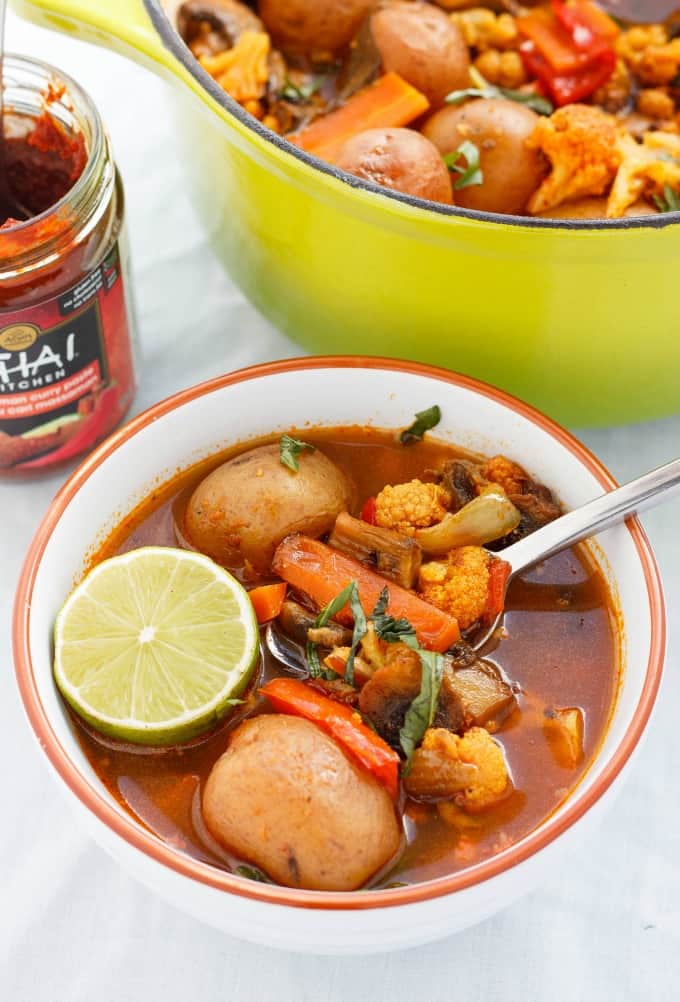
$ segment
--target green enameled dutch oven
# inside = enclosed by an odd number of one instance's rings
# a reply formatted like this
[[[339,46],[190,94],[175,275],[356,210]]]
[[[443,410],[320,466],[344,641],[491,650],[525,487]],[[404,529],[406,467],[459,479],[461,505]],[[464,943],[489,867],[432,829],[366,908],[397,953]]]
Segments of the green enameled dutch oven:
[[[380,190],[299,151],[252,119],[212,81],[182,42],[165,10],[177,7],[175,0],[14,0],[17,11],[33,21],[111,47],[172,78],[177,85],[176,109],[191,191],[223,263],[243,291],[269,319],[308,350],[407,357],[443,365],[500,385],[571,425],[618,423],[668,414],[680,408],[680,213],[612,221],[552,221],[489,215],[434,204]]]

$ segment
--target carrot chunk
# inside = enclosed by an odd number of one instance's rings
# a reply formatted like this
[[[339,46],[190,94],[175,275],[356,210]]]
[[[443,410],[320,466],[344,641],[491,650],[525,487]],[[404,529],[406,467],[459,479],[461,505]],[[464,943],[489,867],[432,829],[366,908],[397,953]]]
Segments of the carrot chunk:
[[[286,593],[287,585],[283,582],[274,584],[261,586],[251,590],[248,594],[254,609],[258,623],[263,624],[277,617],[281,610]]]
[[[373,610],[384,588],[389,592],[388,613],[396,618],[406,618],[414,628],[419,643],[428,650],[444,652],[461,637],[456,619],[407,590],[384,578],[357,561],[317,540],[300,535],[286,537],[276,550],[272,566],[275,573],[292,586],[308,594],[320,608],[329,604],[347,584],[356,581],[361,604],[367,615]],[[352,624],[352,614],[346,605],[334,618],[345,624]]]
[[[356,93],[341,107],[317,119],[295,134],[288,137],[289,141],[309,153],[332,163],[347,139],[368,129],[405,126],[430,108],[427,98],[394,72],[389,72]]]

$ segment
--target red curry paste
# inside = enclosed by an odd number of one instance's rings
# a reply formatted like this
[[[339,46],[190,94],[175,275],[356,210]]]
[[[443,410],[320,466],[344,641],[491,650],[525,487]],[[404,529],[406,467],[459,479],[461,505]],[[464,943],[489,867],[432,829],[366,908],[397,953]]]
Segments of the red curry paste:
[[[11,218],[11,207],[0,204],[0,471],[39,469],[65,461],[92,447],[120,421],[131,402],[135,387],[131,313],[125,273],[125,249],[121,242],[123,219],[123,192],[106,138],[95,111],[85,95],[69,95],[66,107],[89,117],[87,134],[94,146],[89,150],[81,128],[69,129],[51,113],[51,106],[64,99],[66,89],[49,84],[42,95],[43,111],[35,116],[7,115],[4,145],[4,163],[11,194],[30,216],[25,222]]]

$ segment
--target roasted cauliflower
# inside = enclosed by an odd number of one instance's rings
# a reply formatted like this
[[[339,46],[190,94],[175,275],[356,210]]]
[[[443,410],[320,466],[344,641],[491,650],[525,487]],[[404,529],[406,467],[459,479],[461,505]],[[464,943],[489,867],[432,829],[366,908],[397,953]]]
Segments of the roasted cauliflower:
[[[450,775],[450,794],[458,805],[473,812],[481,810],[495,803],[507,793],[509,786],[509,776],[502,748],[484,727],[473,727],[461,737],[443,728],[431,728],[426,731],[421,747],[414,752],[411,771],[404,782],[409,795],[428,797],[431,790],[437,791],[440,797],[446,790],[446,784],[441,781]]]
[[[552,171],[528,202],[528,211],[533,215],[553,209],[564,202],[585,196],[603,194],[612,182],[621,161],[621,155],[617,141],[622,131],[615,119],[598,108],[581,104],[573,104],[561,108],[548,118],[541,119],[527,142],[529,148],[542,151],[551,162]]]
[[[450,551],[447,562],[439,561],[431,561],[420,568],[418,589],[425,600],[455,617],[463,631],[467,629],[483,617],[487,606],[489,589],[489,565],[491,558],[484,548],[476,546],[465,546]]]
[[[619,36],[616,43],[617,53],[643,84],[654,86],[670,84],[680,73],[680,38],[669,39],[667,29],[661,24],[634,26]]]
[[[447,513],[451,498],[447,491],[437,484],[421,482],[418,478],[405,483],[385,486],[376,498],[375,519],[377,526],[388,528],[413,536],[417,529],[429,527],[441,521]]]
[[[527,473],[521,466],[502,455],[496,455],[485,462],[481,468],[481,474],[485,480],[502,487],[507,495],[522,494],[529,479]]]
[[[626,214],[626,210],[642,196],[663,196],[666,187],[680,193],[680,136],[665,132],[646,132],[640,145],[629,134],[622,134],[617,141],[621,162],[607,203],[607,214],[609,218],[620,218]]]

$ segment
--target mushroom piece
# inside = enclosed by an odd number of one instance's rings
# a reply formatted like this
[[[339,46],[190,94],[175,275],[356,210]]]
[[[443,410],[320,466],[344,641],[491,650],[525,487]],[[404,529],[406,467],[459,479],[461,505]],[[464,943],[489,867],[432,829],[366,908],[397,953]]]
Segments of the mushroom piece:
[[[185,532],[192,546],[228,567],[242,567],[260,573],[268,573],[276,546],[287,536],[296,532],[317,538],[331,529],[339,513],[353,504],[353,488],[345,473],[319,450],[303,451],[298,458],[298,471],[294,472],[281,463],[279,443],[254,448],[225,462],[201,481],[190,498],[185,515]]]
[[[264,28],[262,21],[249,7],[237,0],[188,0],[179,7],[177,14],[177,26],[179,34],[196,55],[214,55],[234,46],[244,32],[262,32]]]

